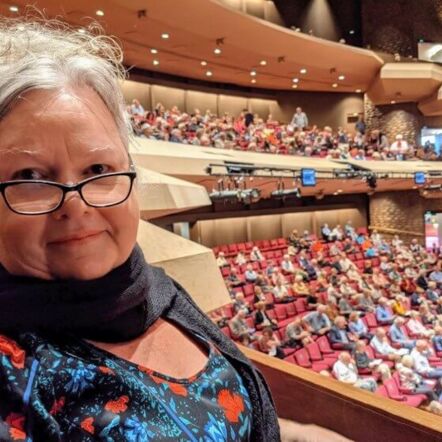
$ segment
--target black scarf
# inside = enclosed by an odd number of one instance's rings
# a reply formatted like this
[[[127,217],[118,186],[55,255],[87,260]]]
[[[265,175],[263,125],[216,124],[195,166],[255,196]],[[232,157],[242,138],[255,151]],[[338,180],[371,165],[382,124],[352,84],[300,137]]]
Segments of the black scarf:
[[[153,268],[147,265],[140,247],[136,246],[127,261],[101,278],[86,281],[74,280],[45,280],[29,277],[12,276],[4,268],[0,266],[0,329],[4,331],[33,331],[47,333],[70,333],[79,337],[108,342],[119,342],[132,339],[142,334],[156,318],[150,313],[159,307],[151,305],[151,299],[148,295],[149,291],[155,289],[156,278],[152,277]],[[163,300],[170,303],[170,299]]]

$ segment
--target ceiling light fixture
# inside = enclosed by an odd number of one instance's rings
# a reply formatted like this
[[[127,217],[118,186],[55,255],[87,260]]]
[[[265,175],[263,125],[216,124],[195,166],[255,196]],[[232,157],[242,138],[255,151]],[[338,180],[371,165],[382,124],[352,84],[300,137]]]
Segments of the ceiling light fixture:
[[[356,89],[355,91],[356,93],[360,93],[363,91],[360,89]]]
[[[104,11],[102,10],[97,10],[96,13],[96,15],[101,17],[104,16]]]
[[[221,49],[217,47],[217,48],[214,49],[214,54],[216,55],[220,55],[222,51],[221,50]]]
[[[350,36],[351,35],[355,34],[355,29],[354,31],[353,29],[349,31]]]
[[[207,62],[203,60],[202,62],[201,60],[201,64],[200,62],[201,66],[207,66]]]
[[[251,83],[254,83],[252,84],[256,83],[256,79],[254,78],[252,78],[251,81]]]
[[[169,39],[170,35],[167,33],[162,33],[161,36],[162,39]]]
[[[345,75],[339,75],[338,78],[338,80],[342,81],[345,80]]]
[[[158,52],[158,50],[154,48],[151,48],[150,50],[151,54],[157,54]]]
[[[267,64],[266,60],[261,60],[260,63],[261,66],[266,66]]]
[[[339,84],[336,83],[332,84],[333,89],[334,88],[337,88],[339,86],[337,85]]]
[[[78,33],[85,34],[86,30],[85,32],[85,29],[81,28],[79,30],[78,28]]]
[[[293,89],[297,89],[298,87],[298,85],[297,84],[293,84],[292,87]]]
[[[210,77],[211,76],[214,74],[210,71],[206,71],[206,76]]]
[[[299,79],[298,78],[294,78],[292,79],[293,83],[298,83],[299,81]]]
[[[390,104],[391,103],[392,104],[396,104],[396,101],[395,100],[391,100]]]
[[[254,70],[253,69],[250,73],[251,76],[256,76],[257,74],[258,73]]]
[[[157,66],[157,64],[158,66],[160,62],[159,61],[159,60],[154,59],[153,61],[153,65]]]
[[[306,74],[307,73],[307,69],[306,68],[302,68],[301,70],[300,68],[300,73],[302,74]]]
[[[17,13],[19,10],[20,9],[16,6],[10,6],[9,9],[10,13],[11,12]]]

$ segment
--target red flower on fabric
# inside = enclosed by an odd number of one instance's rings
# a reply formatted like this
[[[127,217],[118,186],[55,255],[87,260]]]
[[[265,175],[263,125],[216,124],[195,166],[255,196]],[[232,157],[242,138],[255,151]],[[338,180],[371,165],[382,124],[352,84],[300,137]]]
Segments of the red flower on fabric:
[[[21,414],[15,413],[11,413],[6,417],[5,422],[10,426],[9,433],[13,441],[14,440],[26,440],[26,434],[24,430],[25,417]]]
[[[168,385],[170,389],[174,394],[185,397],[187,396],[187,390],[184,385],[177,383],[168,382]]]
[[[225,389],[224,389],[219,392],[217,400],[218,404],[224,409],[224,412],[228,421],[234,423],[238,422],[238,418],[240,414],[244,411],[244,403],[242,397]]]
[[[82,429],[91,434],[94,434],[95,429],[93,425],[94,419],[93,417],[88,417],[83,420],[80,425]]]
[[[0,354],[3,354],[9,357],[13,366],[19,369],[23,369],[25,360],[25,351],[19,347],[17,343],[13,340],[6,337],[0,334]]]
[[[114,400],[108,401],[105,405],[105,410],[109,411],[116,414],[126,411],[129,400],[128,396],[124,395],[117,399],[118,400]]]
[[[58,413],[63,407],[65,404],[65,397],[63,396],[58,399],[59,400],[55,399],[53,404],[49,413],[52,415],[54,415]]]
[[[115,371],[110,368],[105,366],[100,366],[99,368],[98,366],[99,371],[105,374],[114,375],[115,375]]]

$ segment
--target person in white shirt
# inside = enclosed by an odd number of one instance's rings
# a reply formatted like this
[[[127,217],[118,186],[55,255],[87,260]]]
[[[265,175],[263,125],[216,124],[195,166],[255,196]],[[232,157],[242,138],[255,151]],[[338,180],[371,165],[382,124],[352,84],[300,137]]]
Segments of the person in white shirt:
[[[235,264],[238,265],[242,265],[247,263],[247,260],[243,252],[239,252],[236,258],[235,259]]]
[[[358,376],[357,368],[354,361],[349,353],[344,351],[340,354],[338,359],[333,367],[333,373],[336,378],[340,381],[344,383],[350,384],[356,387],[374,392],[376,390],[377,386],[375,379],[370,377],[362,378]]]
[[[375,332],[375,336],[370,340],[370,346],[380,355],[388,357],[388,359],[393,360],[399,360],[401,356],[410,353],[406,348],[397,349],[393,348],[389,343],[385,331],[382,327],[378,327]]]
[[[217,259],[217,264],[220,268],[225,266],[229,266],[229,264],[225,256],[224,252],[219,252]]]
[[[427,378],[438,379],[442,378],[442,368],[437,368],[430,365],[427,354],[429,354],[429,349],[427,341],[423,340],[418,340],[415,347],[412,351],[410,355],[413,359],[415,369],[418,374],[423,376]]]
[[[331,233],[331,237],[332,237],[336,240],[337,240],[341,241],[344,237],[344,233],[340,225],[336,225],[338,226],[334,227]]]
[[[130,106],[131,114],[135,116],[143,116],[145,115],[145,111],[139,100],[135,99],[132,100],[132,105]]]
[[[403,157],[407,154],[409,150],[409,146],[407,141],[403,139],[403,135],[402,134],[398,134],[395,138],[395,142],[392,143],[390,147],[390,153],[395,156],[399,159],[403,159]]]
[[[295,269],[289,255],[287,254],[283,256],[283,260],[281,262],[281,267],[284,272],[292,274],[295,272]]]
[[[253,247],[251,252],[250,255],[250,261],[254,262],[258,261],[262,261],[264,260],[264,256],[263,256],[261,251],[260,250],[256,245],[255,247]]]
[[[280,302],[288,302],[293,299],[289,294],[286,286],[282,284],[281,280],[277,280],[276,284],[272,292],[276,299]]]
[[[342,253],[341,256],[339,263],[343,272],[345,273],[349,271],[351,269],[356,270],[356,265],[349,259],[345,253]]]
[[[419,321],[420,316],[419,312],[415,311],[411,311],[409,321],[407,322],[407,326],[410,331],[415,335],[421,338],[431,338],[434,334],[434,330],[428,329],[424,326],[420,320]]]

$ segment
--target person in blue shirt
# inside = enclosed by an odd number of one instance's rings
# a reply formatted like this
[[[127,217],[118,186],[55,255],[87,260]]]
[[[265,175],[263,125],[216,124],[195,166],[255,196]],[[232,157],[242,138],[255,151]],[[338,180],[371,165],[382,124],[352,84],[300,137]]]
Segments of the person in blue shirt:
[[[359,339],[366,339],[371,340],[373,336],[368,330],[367,326],[364,322],[360,317],[360,313],[354,310],[349,317],[348,327],[350,331],[353,335]]]
[[[435,330],[435,335],[432,339],[433,345],[436,352],[442,352],[442,327],[440,326],[436,326],[434,330]]]
[[[404,318],[400,317],[396,317],[389,331],[390,336],[392,343],[398,344],[402,347],[410,350],[415,347],[416,341],[408,338],[408,337],[401,328],[404,326],[405,322]]]
[[[376,318],[379,324],[382,325],[389,325],[393,323],[394,317],[394,316],[388,306],[387,299],[383,297],[381,297],[378,302],[378,306],[376,308],[375,312]]]
[[[331,239],[331,234],[332,232],[327,223],[323,225],[321,229],[321,233],[325,241],[330,241]]]

